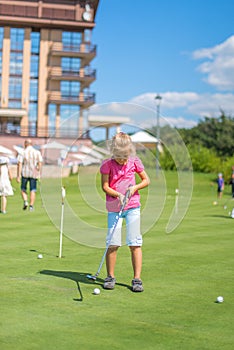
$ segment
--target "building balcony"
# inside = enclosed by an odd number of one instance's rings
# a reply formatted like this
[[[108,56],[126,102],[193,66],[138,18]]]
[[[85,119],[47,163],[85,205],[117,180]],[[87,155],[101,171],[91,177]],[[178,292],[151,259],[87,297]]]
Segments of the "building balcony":
[[[64,70],[63,71],[61,67],[52,67],[49,72],[49,76],[51,80],[57,80],[62,81],[66,80],[71,81],[79,81],[81,84],[82,88],[88,87],[96,78],[96,70],[90,70],[86,72],[82,67],[79,71],[72,70],[68,71],[69,70]]]
[[[82,43],[79,45],[65,45],[61,42],[56,42],[52,44],[51,51],[51,56],[74,57],[83,59],[83,65],[88,65],[92,59],[96,58],[96,45],[84,43]]]
[[[50,91],[48,95],[48,100],[50,103],[59,104],[79,105],[83,108],[88,108],[94,104],[95,102],[95,94],[93,93],[87,93],[79,92],[81,93],[77,96],[62,96],[61,92],[59,91]]]

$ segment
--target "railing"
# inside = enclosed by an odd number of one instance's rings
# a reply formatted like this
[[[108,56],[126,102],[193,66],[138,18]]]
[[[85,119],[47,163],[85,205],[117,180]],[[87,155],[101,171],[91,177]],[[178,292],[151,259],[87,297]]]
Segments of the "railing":
[[[52,44],[51,52],[62,52],[81,53],[86,53],[84,54],[92,53],[96,53],[96,45],[84,43],[82,43],[79,45],[68,45],[64,44],[61,42],[56,42]]]
[[[48,94],[49,100],[50,101],[62,103],[76,103],[81,104],[85,102],[95,103],[95,94],[93,93],[80,93],[80,95],[78,96],[74,96],[68,95],[70,96],[64,96],[58,91],[53,91]]]
[[[71,139],[71,138],[75,139],[80,138],[86,138],[88,137],[88,133],[86,130],[81,136],[78,127],[76,128],[70,128],[72,127],[67,128],[61,127],[62,128],[48,127],[49,128],[43,127],[37,127],[36,124],[34,128],[33,126],[27,127],[23,127],[17,126],[10,128],[2,128],[0,124],[0,135],[9,136],[16,136],[31,137],[62,138],[67,138]]]

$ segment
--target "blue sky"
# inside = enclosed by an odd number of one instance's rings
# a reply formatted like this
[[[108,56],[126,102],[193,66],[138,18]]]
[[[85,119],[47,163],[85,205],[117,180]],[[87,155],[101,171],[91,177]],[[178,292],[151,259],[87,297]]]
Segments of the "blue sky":
[[[181,127],[192,127],[204,116],[216,117],[220,115],[220,108],[228,115],[234,116],[234,28],[233,23],[234,1],[228,0],[144,0],[100,0],[96,18],[96,27],[93,31],[92,38],[93,43],[97,45],[97,56],[92,63],[93,67],[97,69],[97,80],[91,87],[91,91],[96,93],[96,105],[90,109],[90,114],[125,115],[129,116],[132,122],[144,128],[155,124],[155,118],[142,112],[142,107],[152,111],[156,111],[155,97],[158,92],[162,97],[160,109],[162,120],[166,117],[167,122],[174,126]],[[140,114],[132,106],[140,106]],[[126,102],[131,108],[126,108]]]

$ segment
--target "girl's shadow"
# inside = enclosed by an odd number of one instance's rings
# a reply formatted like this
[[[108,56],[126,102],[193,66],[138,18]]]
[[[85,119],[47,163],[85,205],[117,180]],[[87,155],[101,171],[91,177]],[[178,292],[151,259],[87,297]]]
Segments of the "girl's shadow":
[[[79,291],[80,297],[81,298],[75,299],[73,300],[75,301],[83,301],[83,295],[80,287],[80,283],[90,284],[94,284],[94,281],[93,281],[86,276],[90,273],[67,271],[44,270],[43,270],[38,272],[41,274],[47,275],[51,275],[57,277],[69,279],[75,282],[76,282],[78,291]],[[95,285],[100,285],[103,289],[103,284],[104,280],[100,278],[96,278]],[[116,284],[127,288],[131,290],[131,287],[125,284],[117,283]]]

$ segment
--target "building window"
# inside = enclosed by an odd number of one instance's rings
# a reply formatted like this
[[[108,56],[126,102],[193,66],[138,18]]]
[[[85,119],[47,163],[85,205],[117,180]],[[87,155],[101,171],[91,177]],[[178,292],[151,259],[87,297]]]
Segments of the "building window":
[[[74,50],[74,48],[80,49],[79,48],[82,41],[82,33],[76,32],[63,32],[62,34],[63,50],[67,51]]]
[[[21,99],[22,89],[22,78],[16,77],[10,77],[9,80],[9,98],[12,99]]]
[[[36,102],[38,99],[38,80],[36,79],[30,79],[30,101],[32,101]]]
[[[73,97],[73,98],[78,96],[79,92],[79,88],[80,84],[79,82],[71,81],[61,81],[61,93],[62,97]]]
[[[10,75],[18,75],[22,76],[23,64],[23,54],[20,52],[11,52],[10,55]]]
[[[38,32],[31,32],[31,54],[39,54],[40,46],[40,33]]]
[[[32,136],[36,136],[37,130],[37,118],[38,104],[36,103],[30,103],[29,106],[29,118],[28,116],[29,122],[29,135]],[[43,131],[44,133],[44,130]]]
[[[78,129],[79,111],[79,106],[73,105],[61,105],[60,112],[60,136],[77,137],[78,133]]]
[[[4,28],[2,27],[0,27],[0,50],[2,50],[3,44],[4,32]]]
[[[53,137],[55,133],[56,123],[56,105],[54,104],[49,104],[48,109],[48,122],[49,126],[48,124],[49,130],[49,136]]]
[[[78,58],[66,57],[62,57],[61,64],[63,74],[64,73],[75,73],[79,72],[80,66],[80,59]]]
[[[11,28],[10,33],[11,47],[11,51],[23,51],[24,39],[24,29],[20,28]]]
[[[39,60],[39,56],[33,55],[31,55],[30,64],[30,77],[37,78],[38,76]]]

